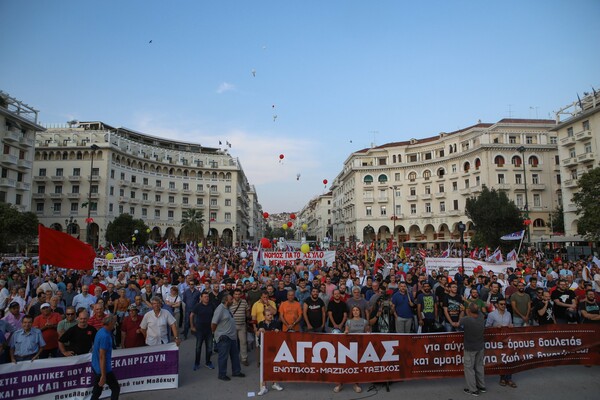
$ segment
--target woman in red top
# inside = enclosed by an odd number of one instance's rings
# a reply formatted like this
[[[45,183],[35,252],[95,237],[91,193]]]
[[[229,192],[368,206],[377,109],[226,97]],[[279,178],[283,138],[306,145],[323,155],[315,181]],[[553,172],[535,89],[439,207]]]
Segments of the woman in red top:
[[[141,347],[145,345],[145,339],[141,331],[140,326],[142,318],[138,316],[138,310],[135,304],[129,305],[129,315],[124,318],[121,324],[122,342],[122,347],[124,348]]]

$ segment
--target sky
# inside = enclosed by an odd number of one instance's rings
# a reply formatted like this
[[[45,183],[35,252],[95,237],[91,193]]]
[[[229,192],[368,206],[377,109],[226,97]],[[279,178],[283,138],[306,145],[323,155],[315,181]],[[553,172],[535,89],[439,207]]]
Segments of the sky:
[[[311,198],[328,192],[323,180],[333,181],[352,152],[389,142],[428,137],[473,125],[479,121],[492,123],[504,118],[554,118],[554,112],[600,84],[599,70],[600,4],[599,0],[487,1],[382,1],[328,0],[285,1],[117,0],[91,1],[0,0],[0,89],[40,110],[40,124],[64,124],[70,120],[98,120],[149,134],[214,147],[231,142],[230,154],[238,158],[265,211],[270,213],[299,211]]]

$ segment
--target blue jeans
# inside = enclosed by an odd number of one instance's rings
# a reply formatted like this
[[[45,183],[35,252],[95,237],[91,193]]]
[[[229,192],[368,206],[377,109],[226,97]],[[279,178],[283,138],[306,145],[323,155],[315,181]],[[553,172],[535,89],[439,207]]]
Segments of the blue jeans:
[[[206,331],[202,331],[196,330],[195,334],[196,336],[195,361],[195,365],[200,365],[200,360],[202,348],[202,345],[205,344],[205,363],[208,364],[210,360],[213,350],[212,341],[212,333],[210,330]]]
[[[237,375],[241,373],[241,367],[238,349],[237,346],[237,340],[233,340],[226,336],[221,336],[217,344],[218,354],[218,378],[224,378],[227,374],[227,368],[228,358],[231,358],[232,364],[232,374]]]

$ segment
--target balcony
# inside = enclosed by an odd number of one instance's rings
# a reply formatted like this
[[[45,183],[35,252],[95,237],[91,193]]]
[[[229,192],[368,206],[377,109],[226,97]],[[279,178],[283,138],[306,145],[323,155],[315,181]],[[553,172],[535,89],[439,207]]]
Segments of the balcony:
[[[10,166],[15,165],[17,164],[18,158],[16,155],[8,154],[4,154],[0,155],[0,164],[8,165]]]
[[[157,207],[164,207],[165,205],[165,203],[161,201],[156,201],[158,202],[154,202],[154,206]]]
[[[22,190],[29,191],[31,188],[31,184],[26,182],[18,182],[16,183],[16,187],[18,190]]]
[[[418,200],[418,196],[416,195],[410,195],[406,197],[407,201],[416,201]]]
[[[197,190],[195,191],[196,195],[204,195],[206,192],[203,190]]]
[[[423,218],[430,218],[434,215],[430,212],[423,212],[425,213],[421,213],[420,217]]]
[[[364,197],[363,199],[363,203],[369,204],[374,202],[374,198],[372,197]]]
[[[571,179],[563,181],[563,185],[568,188],[574,188],[578,186],[578,179]]]
[[[170,202],[166,205],[170,208],[177,208],[177,206],[179,205],[174,202]]]
[[[142,200],[142,205],[147,206],[151,205],[153,203],[149,200]]]
[[[577,157],[571,157],[562,160],[562,165],[567,167],[572,166],[574,166],[578,164]]]
[[[436,193],[435,194],[435,198],[444,198],[446,197],[446,193],[444,192],[438,192]]]
[[[81,180],[81,176],[79,175],[70,175],[69,177],[68,175],[68,180],[72,182],[80,182]]]
[[[19,139],[19,143],[21,146],[28,147],[34,147],[35,144],[35,140],[30,138],[22,137]]]
[[[592,134],[591,130],[583,130],[585,131],[581,131],[575,134],[575,140],[578,141],[582,140],[591,139],[592,138]]]
[[[33,199],[44,199],[45,193],[33,193],[32,196]]]
[[[90,197],[88,198],[94,199],[98,199],[100,198],[100,194],[98,193],[92,193],[88,195]]]
[[[169,193],[175,193],[173,194],[179,193],[179,190],[175,187],[169,187],[168,190]]]
[[[19,142],[20,139],[22,135],[18,131],[14,130],[7,130],[4,135],[3,139],[6,141],[11,142],[15,142],[15,143]]]
[[[191,209],[192,207],[192,205],[188,203],[187,204],[185,203],[181,205],[183,209]]]
[[[149,191],[153,189],[153,187],[149,185],[145,184],[143,185],[142,186],[142,190],[145,191]]]
[[[16,181],[15,179],[5,178],[0,178],[0,187],[13,188],[17,187],[16,186]]]
[[[509,190],[511,189],[511,185],[510,184],[503,183],[495,185],[495,189],[498,190]]]
[[[525,189],[525,185],[522,183],[518,183],[513,185],[513,190],[516,191],[524,191]]]
[[[538,183],[539,184],[532,184],[528,186],[528,189],[534,191],[542,191],[546,189],[546,186],[547,185]]]
[[[140,204],[141,200],[137,198],[131,198],[130,201],[131,204],[135,205]]]
[[[72,199],[78,199],[82,196],[81,195],[80,193],[74,193],[72,192],[67,194],[67,198]]]
[[[129,186],[130,182],[125,180],[119,180],[118,185],[119,183],[119,187],[120,186],[126,187]]]
[[[462,212],[459,210],[450,210],[449,212],[448,210],[448,215],[451,216],[458,216],[462,215]]]
[[[566,146],[566,145],[570,145],[574,143],[575,143],[575,136],[568,136],[560,139],[561,145]]]
[[[140,183],[136,182],[132,182],[131,185],[132,188],[135,188],[139,189],[143,186]]]
[[[189,188],[187,189],[183,189],[181,192],[184,194],[191,194],[192,192]]]
[[[31,161],[24,159],[19,159],[17,164],[18,168],[25,169],[31,169],[32,167],[32,161]]]
[[[129,201],[129,197],[123,196],[119,196],[119,200],[118,198],[119,203],[124,203]]]
[[[584,162],[582,163],[589,162],[593,162],[595,159],[595,154],[593,153],[585,153],[577,156],[577,157],[578,162]]]
[[[432,196],[429,192],[429,194],[424,194],[420,195],[420,198],[423,200],[429,200],[433,197]]]
[[[34,176],[33,179],[35,181],[46,181],[48,180],[48,176],[42,175],[36,175],[38,176]]]
[[[53,175],[52,177],[51,175],[51,180],[54,181],[63,181],[65,177],[62,175]]]
[[[154,186],[154,190],[157,192],[164,192],[164,187],[160,186],[156,186],[155,188]]]
[[[50,193],[50,198],[55,199],[61,199],[63,196],[63,194],[61,193]]]
[[[462,195],[470,195],[471,191],[471,188],[462,188],[464,189],[460,189],[459,192]]]
[[[101,179],[102,178],[98,175],[90,175],[92,176],[88,176],[88,180],[95,181],[95,182],[99,182]]]
[[[477,185],[477,186],[472,187],[470,191],[473,194],[477,194],[481,193],[482,189],[482,187],[481,185]]]
[[[390,199],[386,196],[381,196],[377,198],[377,201],[380,203],[387,203],[389,200]]]

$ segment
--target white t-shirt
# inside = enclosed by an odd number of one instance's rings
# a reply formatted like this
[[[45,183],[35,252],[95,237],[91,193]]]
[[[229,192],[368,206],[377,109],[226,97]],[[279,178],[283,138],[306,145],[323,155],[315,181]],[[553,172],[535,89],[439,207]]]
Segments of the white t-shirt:
[[[168,334],[168,330],[172,324],[176,323],[176,319],[167,310],[161,309],[158,317],[154,311],[154,310],[147,312],[144,316],[140,325],[140,328],[147,330],[146,335],[146,344],[150,346],[169,343]]]

